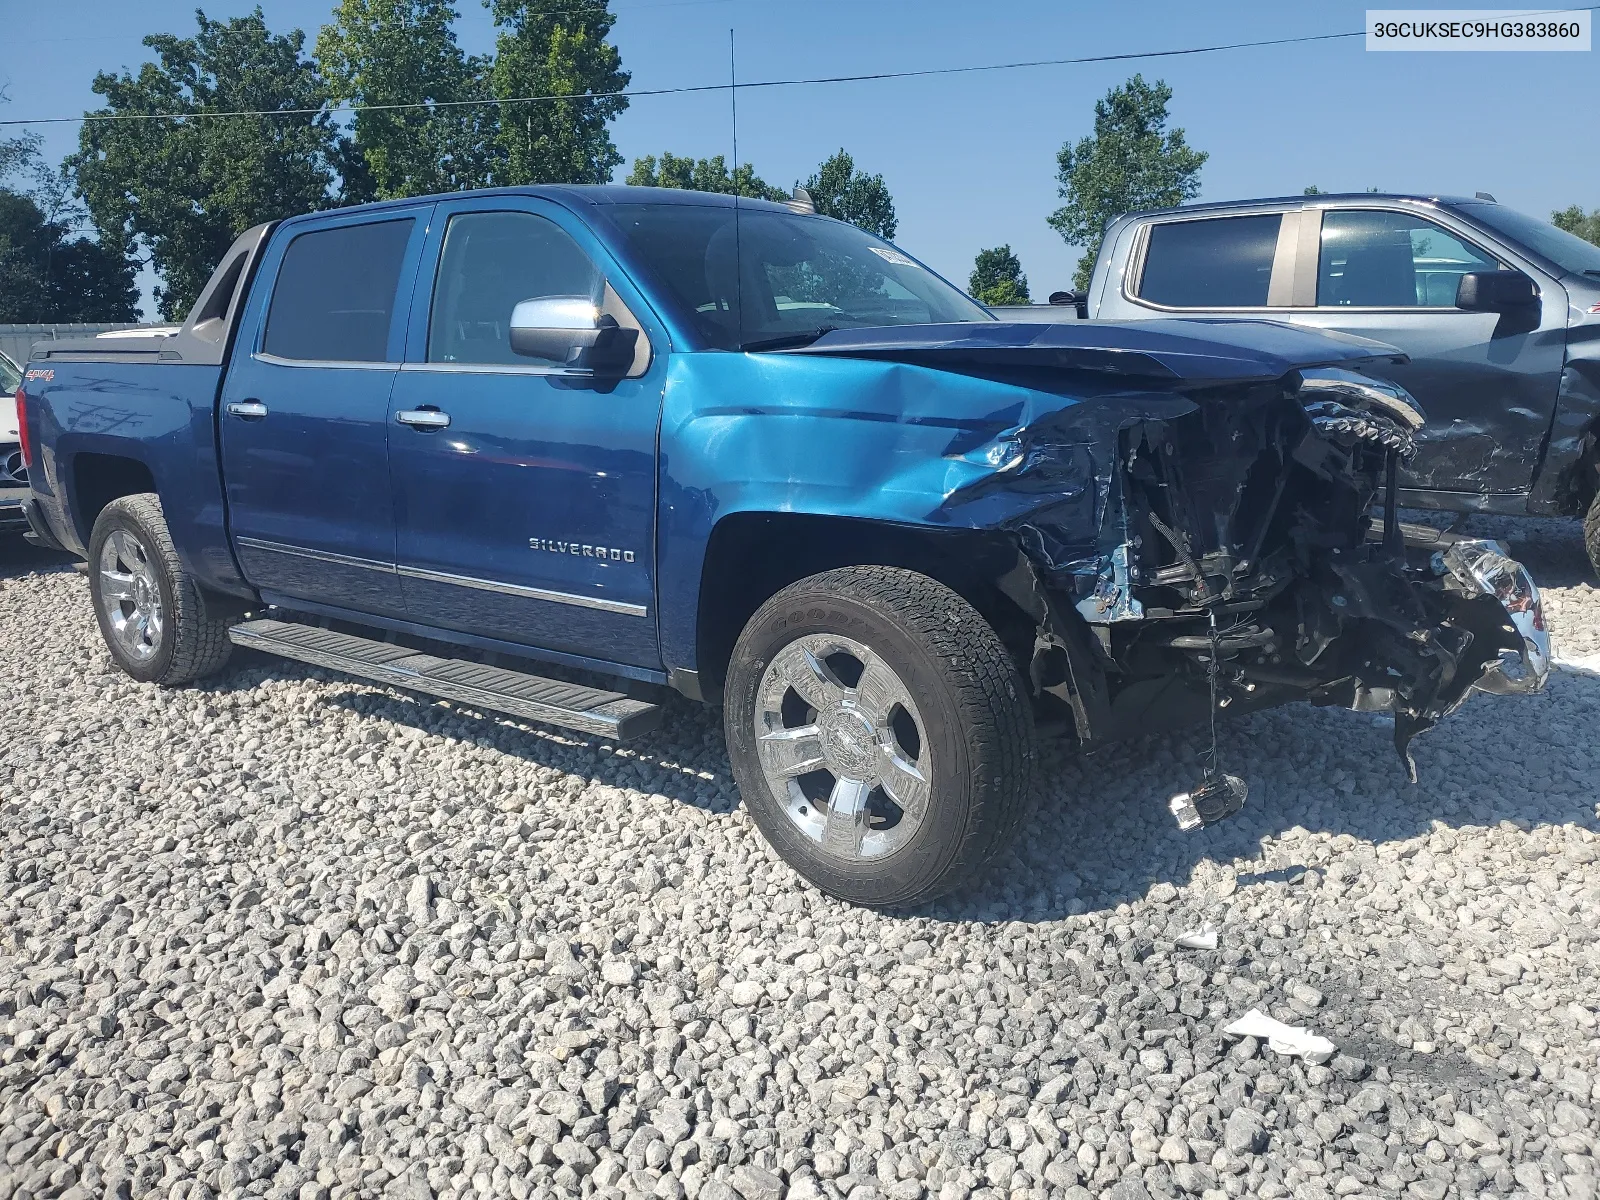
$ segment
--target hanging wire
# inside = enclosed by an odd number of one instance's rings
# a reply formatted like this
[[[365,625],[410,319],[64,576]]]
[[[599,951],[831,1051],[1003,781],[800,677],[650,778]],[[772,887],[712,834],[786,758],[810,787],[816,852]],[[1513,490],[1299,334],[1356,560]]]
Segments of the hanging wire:
[[[244,117],[339,115],[371,111],[425,110],[484,105],[502,105],[588,99],[631,98],[724,91],[736,86],[731,82],[665,88],[555,94],[532,96],[370,105],[327,105],[311,108],[182,113],[101,113],[76,116],[0,120],[0,126],[164,120],[174,121]],[[736,84],[746,90],[920,78],[1198,55],[1228,51],[1316,43],[1366,37],[1366,29],[1351,31],[1231,42],[1167,50],[1146,51],[911,70],[753,81]],[[1529,11],[1528,16],[1600,10],[1600,4]],[[600,13],[602,8],[563,11]]]
[[[282,117],[353,114],[361,112],[423,110],[489,105],[503,105],[586,99],[635,98],[727,91],[736,86],[730,82],[647,89],[625,89],[612,92],[584,92],[515,97],[365,105],[347,104],[300,108],[182,113],[99,113],[76,116],[0,120],[0,126],[127,121],[179,121],[244,117]],[[739,82],[736,87],[744,90],[815,86],[944,76],[1174,57],[1365,37],[1365,30],[1226,43],[1178,49],[1134,52],[951,67]]]
[[[1215,605],[1208,607],[1210,655],[1207,672],[1210,696],[1209,712],[1210,724],[1210,744],[1203,774],[1204,781],[1209,783],[1217,776],[1219,754],[1217,716],[1219,709],[1220,637],[1216,617]]]

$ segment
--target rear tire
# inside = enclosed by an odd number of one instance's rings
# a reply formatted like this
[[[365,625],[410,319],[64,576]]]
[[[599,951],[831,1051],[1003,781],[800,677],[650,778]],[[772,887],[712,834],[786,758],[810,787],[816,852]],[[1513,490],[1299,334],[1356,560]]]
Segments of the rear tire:
[[[1031,706],[1017,667],[989,623],[963,597],[927,576],[897,568],[859,565],[800,580],[769,599],[748,622],[735,647],[728,672],[725,726],[734,778],[757,826],[781,858],[823,891],[854,903],[878,908],[921,904],[964,884],[1009,843],[1035,801],[1035,736]]]
[[[1592,502],[1584,520],[1584,537],[1586,552],[1596,575],[1600,577],[1600,489],[1597,493]]]
[[[91,533],[88,564],[91,596],[103,638],[118,667],[137,680],[175,687],[214,673],[224,666],[232,649],[227,633],[229,621],[210,616],[200,587],[180,561],[166,523],[158,495],[138,494],[115,499],[102,510]]]

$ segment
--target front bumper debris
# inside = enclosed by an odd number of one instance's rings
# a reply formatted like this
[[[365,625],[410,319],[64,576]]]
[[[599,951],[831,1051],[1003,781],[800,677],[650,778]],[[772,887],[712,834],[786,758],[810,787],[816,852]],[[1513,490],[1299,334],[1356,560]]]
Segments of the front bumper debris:
[[[1495,660],[1488,662],[1472,690],[1497,695],[1525,695],[1541,692],[1547,683],[1552,657],[1552,647],[1539,590],[1521,563],[1510,557],[1499,542],[1488,540],[1461,540],[1434,555],[1434,570],[1448,576],[1466,594],[1489,596],[1497,600],[1522,643],[1518,649],[1502,649]]]
[[[1270,382],[1224,385],[1085,383],[1080,401],[1007,427],[999,438],[974,444],[957,437],[946,460],[989,463],[994,473],[960,489],[964,505],[1011,506],[997,526],[1015,532],[1019,563],[996,581],[1036,626],[1029,676],[1042,720],[1070,722],[1081,744],[1091,747],[1297,701],[1392,716],[1395,751],[1415,782],[1411,744],[1477,692],[1527,695],[1545,686],[1552,654],[1539,594],[1525,570],[1496,543],[1440,536],[1425,547],[1408,539],[1399,521],[1399,467],[1412,456],[1426,415],[1401,386],[1332,366],[1306,366]],[[1181,827],[1198,827],[1238,809],[1213,751],[1202,779],[1170,806]]]
[[[1168,806],[1181,831],[1188,832],[1222,820],[1240,811],[1248,796],[1248,787],[1242,779],[1232,774],[1218,773],[1209,776],[1191,792],[1181,793],[1171,798]]]

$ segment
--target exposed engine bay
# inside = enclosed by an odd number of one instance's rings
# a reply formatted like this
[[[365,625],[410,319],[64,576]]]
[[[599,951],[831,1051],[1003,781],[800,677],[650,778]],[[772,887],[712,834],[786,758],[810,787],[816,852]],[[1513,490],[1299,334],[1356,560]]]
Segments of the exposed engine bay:
[[[1032,667],[1035,687],[1069,705],[1080,737],[1092,744],[1202,719],[1219,710],[1247,711],[1297,700],[1394,715],[1394,743],[1413,781],[1417,778],[1410,743],[1478,690],[1502,693],[1537,691],[1546,679],[1550,648],[1537,590],[1521,567],[1492,542],[1445,539],[1440,548],[1407,547],[1394,501],[1397,466],[1412,455],[1424,416],[1404,390],[1340,368],[1300,370],[1275,383],[1190,390],[1188,412],[1133,419],[1120,427],[1096,555],[1065,560],[1040,514],[1022,528],[1024,552],[1042,590],[1031,601],[1043,614]],[[1063,599],[1083,622],[1063,619]]]

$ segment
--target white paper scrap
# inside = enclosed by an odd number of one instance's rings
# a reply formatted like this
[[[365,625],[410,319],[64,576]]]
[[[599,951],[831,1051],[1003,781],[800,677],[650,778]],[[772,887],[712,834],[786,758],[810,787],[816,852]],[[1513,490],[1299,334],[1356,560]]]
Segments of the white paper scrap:
[[[1288,1026],[1252,1008],[1247,1013],[1224,1028],[1223,1033],[1238,1037],[1254,1037],[1266,1041],[1270,1049],[1279,1054],[1324,1057],[1332,1055],[1337,1050],[1332,1042],[1302,1027]]]
[[[1584,676],[1600,677],[1600,653],[1572,657],[1554,656],[1553,664],[1557,670]]]

